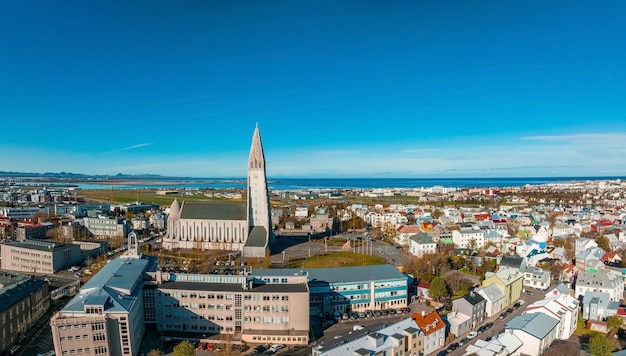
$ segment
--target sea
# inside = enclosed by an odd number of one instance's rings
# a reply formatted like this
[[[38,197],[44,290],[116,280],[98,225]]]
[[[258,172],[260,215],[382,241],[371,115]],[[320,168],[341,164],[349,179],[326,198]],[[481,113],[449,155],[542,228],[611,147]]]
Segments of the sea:
[[[491,188],[504,187],[516,187],[520,186],[607,180],[618,180],[623,181],[626,177],[554,177],[510,178],[268,178],[268,188],[274,190],[340,189],[365,189],[388,188],[425,188],[437,186],[462,188],[477,187]],[[128,181],[123,184],[109,183],[77,183],[72,185],[84,189],[111,189],[111,185],[116,189],[179,189],[183,188],[192,189],[225,189],[246,188],[246,178],[219,179],[221,178],[197,179],[184,178],[178,179],[166,178],[167,184],[158,179],[153,184],[145,180],[138,181],[134,183]]]

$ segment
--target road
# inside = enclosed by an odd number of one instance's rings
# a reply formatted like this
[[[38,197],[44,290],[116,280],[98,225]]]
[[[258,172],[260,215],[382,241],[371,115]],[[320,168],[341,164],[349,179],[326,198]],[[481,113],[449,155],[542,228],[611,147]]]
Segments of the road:
[[[448,353],[448,355],[457,356],[465,355],[465,351],[469,345],[474,343],[478,339],[484,339],[490,336],[495,337],[501,331],[503,331],[506,323],[516,316],[521,315],[527,306],[539,300],[544,298],[546,292],[530,289],[534,295],[530,296],[523,293],[520,299],[525,301],[524,305],[517,309],[516,309],[504,319],[498,319],[500,313],[490,318],[485,319],[482,324],[477,326],[476,329],[481,326],[489,322],[493,322],[493,327],[483,333],[480,334],[465,345],[460,346],[457,350]],[[458,342],[468,334],[463,334],[457,338],[448,342],[442,349],[447,348],[452,342]],[[547,290],[551,290],[552,286]]]

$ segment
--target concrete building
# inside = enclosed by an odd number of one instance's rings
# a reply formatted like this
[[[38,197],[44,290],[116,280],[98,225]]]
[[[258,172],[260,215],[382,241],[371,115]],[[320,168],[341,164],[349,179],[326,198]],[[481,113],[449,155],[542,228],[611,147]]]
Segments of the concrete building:
[[[409,318],[390,325],[385,325],[380,323],[368,326],[360,330],[356,330],[348,335],[344,335],[339,338],[324,341],[312,348],[312,356],[334,356],[357,355],[385,355],[390,356],[413,355],[424,355],[423,334],[416,322]]]
[[[79,293],[61,310],[52,317],[50,322],[56,355],[110,355],[114,356],[129,355],[139,355],[139,348],[144,332],[144,313],[143,290],[145,273],[156,268],[156,258],[143,258],[132,245],[127,255],[110,261],[80,289]]]
[[[267,282],[277,282],[286,275],[293,275],[303,272],[307,274],[310,293],[310,314],[315,316],[328,313],[332,315],[335,311],[341,313],[355,311],[376,310],[406,307],[408,302],[408,278],[391,265],[377,265],[373,266],[367,266],[336,268],[292,269],[258,269],[252,272],[252,275]]]
[[[575,330],[577,325],[579,305],[579,302],[568,294],[559,293],[558,289],[555,289],[547,293],[545,298],[527,306],[524,313],[543,313],[559,321],[556,338],[563,340],[568,340]]]
[[[25,220],[32,219],[36,213],[45,213],[49,211],[43,207],[4,207],[0,209],[0,216],[9,217],[19,221],[20,220]]]
[[[272,243],[274,237],[271,223],[269,199],[269,194],[267,186],[265,159],[259,130],[256,126],[253,136],[248,165],[247,195],[248,199],[246,204],[211,201],[205,202],[185,202],[181,204],[175,199],[171,206],[167,224],[169,229],[163,240],[163,248],[170,250],[178,248],[195,248],[205,250],[222,250],[241,251],[244,257],[264,257],[266,248]]]
[[[155,297],[157,330],[165,332],[181,332],[203,334],[232,334],[235,340],[250,343],[277,343],[295,345],[308,345],[309,327],[309,315],[301,312],[309,307],[309,293],[306,274],[285,274],[276,281],[247,276],[182,274],[174,274],[157,272],[157,288]]]
[[[0,318],[2,322],[0,325],[0,350],[7,350],[18,340],[20,336],[46,313],[50,307],[50,298],[48,292],[48,283],[43,280],[28,276],[3,273],[0,276]]]
[[[87,217],[83,218],[83,223],[86,229],[94,236],[98,239],[119,238],[124,238],[129,234],[131,229],[130,222],[126,219],[122,217],[110,217],[100,216],[98,217]]]
[[[76,264],[80,264],[84,258],[78,245],[36,240],[26,240],[21,242],[12,242],[0,244],[0,268],[4,270],[35,273],[43,273],[52,274]]]
[[[29,221],[21,221],[17,223],[17,230],[16,228],[17,236],[16,240],[20,241],[28,239],[45,239],[47,232],[55,227],[55,224],[48,222],[40,223]]]
[[[580,299],[587,291],[596,292],[603,292],[608,293],[611,301],[618,301],[623,299],[624,287],[624,283],[621,274],[615,272],[611,270],[601,269],[600,270],[580,271],[576,280],[575,287],[575,298]]]
[[[479,229],[464,229],[460,230],[456,230],[452,231],[452,238],[453,242],[457,247],[462,248],[468,248],[473,247],[474,249],[478,249],[484,247],[484,232]]]
[[[409,252],[417,257],[421,257],[427,253],[431,254],[435,254],[437,245],[432,239],[429,234],[423,232],[414,235],[410,237],[409,242]]]
[[[522,342],[522,346],[518,350],[520,354],[532,356],[538,356],[548,349],[551,344],[556,338],[559,320],[542,313],[525,313],[511,319],[505,326],[505,332],[513,334]]]

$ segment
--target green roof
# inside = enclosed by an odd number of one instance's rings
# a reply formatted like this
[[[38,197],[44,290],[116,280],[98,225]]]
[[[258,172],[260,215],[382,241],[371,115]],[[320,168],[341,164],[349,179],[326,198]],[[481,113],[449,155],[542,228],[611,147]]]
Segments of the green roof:
[[[215,201],[208,201],[206,202],[184,202],[181,209],[180,219],[185,219],[221,220],[247,220],[247,206],[243,203],[238,203]]]

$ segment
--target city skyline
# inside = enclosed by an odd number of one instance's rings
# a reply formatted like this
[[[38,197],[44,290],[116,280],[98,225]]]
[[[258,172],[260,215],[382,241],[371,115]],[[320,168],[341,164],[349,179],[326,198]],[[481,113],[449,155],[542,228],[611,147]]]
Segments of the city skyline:
[[[341,2],[147,2],[122,3],[66,1],[58,3],[11,2],[0,5],[0,29],[3,33],[0,61],[0,116],[4,124],[0,144],[3,160],[0,171],[41,172],[68,172],[97,175],[132,174],[195,177],[244,177],[251,135],[257,122],[263,137],[268,177],[491,177],[618,176],[626,174],[626,102],[625,47],[621,44],[626,28],[622,18],[626,5],[615,0],[588,5],[559,1],[533,3],[488,1],[479,3]]]

